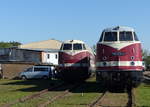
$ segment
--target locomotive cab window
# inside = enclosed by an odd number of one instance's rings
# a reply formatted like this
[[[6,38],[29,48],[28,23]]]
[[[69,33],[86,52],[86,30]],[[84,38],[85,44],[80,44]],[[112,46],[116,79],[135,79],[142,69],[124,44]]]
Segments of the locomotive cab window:
[[[99,42],[102,42],[103,38],[103,34],[105,33],[102,32]]]
[[[109,42],[117,41],[117,32],[105,32],[104,41]]]
[[[72,50],[72,44],[64,44],[63,46],[63,50]]]
[[[86,50],[86,47],[84,43],[83,46],[83,50]]]
[[[122,41],[133,41],[133,37],[132,32],[127,32],[123,31],[125,32],[119,32],[119,40]]]
[[[77,44],[73,44],[73,50],[82,50],[82,44],[81,44],[75,43]]]
[[[60,50],[63,50],[63,45],[62,43]]]
[[[134,33],[134,37],[135,41],[139,41],[139,40],[135,32]]]

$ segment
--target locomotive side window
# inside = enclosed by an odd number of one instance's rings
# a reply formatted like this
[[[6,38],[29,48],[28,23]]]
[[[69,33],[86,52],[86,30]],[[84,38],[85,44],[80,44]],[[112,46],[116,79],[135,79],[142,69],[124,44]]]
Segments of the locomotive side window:
[[[127,32],[123,31],[125,32],[119,32],[119,40],[122,41],[133,41],[133,39],[132,32]]]
[[[111,41],[109,42],[113,41],[117,41],[117,32],[105,32],[104,41]]]
[[[63,46],[63,50],[72,50],[72,44],[64,44]]]
[[[135,41],[139,41],[139,40],[135,32],[134,33],[134,37]]]
[[[105,33],[102,32],[99,42],[101,42],[103,38],[103,34]]]
[[[84,43],[83,45],[83,49],[86,50],[86,47]]]
[[[81,44],[75,43],[77,44],[73,44],[73,50],[82,50],[82,44]]]
[[[60,50],[63,50],[63,45],[62,43]]]

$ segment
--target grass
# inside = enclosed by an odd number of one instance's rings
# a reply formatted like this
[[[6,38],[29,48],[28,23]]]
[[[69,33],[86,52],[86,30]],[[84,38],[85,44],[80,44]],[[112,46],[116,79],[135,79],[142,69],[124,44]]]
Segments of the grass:
[[[135,91],[135,95],[136,105],[142,107],[150,107],[150,82],[145,82],[147,83],[142,83]]]
[[[2,79],[4,80],[0,80],[0,106],[7,103],[17,100],[19,98],[21,98],[28,95],[32,94],[36,92],[38,92],[44,89],[49,87],[51,83],[52,84],[53,83],[54,84],[59,81],[43,80],[14,80]]]
[[[47,106],[50,107],[84,107],[91,103],[91,102],[96,100],[98,97],[103,91],[103,89],[100,89],[99,83],[98,85],[95,81],[95,79],[91,79],[91,80],[86,82],[83,86],[79,87],[76,89],[72,91],[71,92],[70,94],[63,98],[58,100],[55,102]]]
[[[87,82],[83,86],[78,88],[75,90],[71,91],[71,95],[70,93],[67,97],[65,97],[62,99],[57,101],[52,104],[48,105],[49,106],[63,107],[64,105],[64,107],[68,106],[69,107],[75,105],[80,106],[78,107],[82,106],[86,106],[91,101],[97,98],[96,96],[98,96],[99,92],[98,94],[99,89],[97,89],[98,86],[99,85],[94,82],[96,80],[92,78],[93,79],[89,79],[91,80]],[[34,107],[42,103],[47,101],[53,97],[54,96],[58,95],[60,92],[65,90],[66,88],[65,86],[64,88],[60,88],[59,90],[50,91],[44,95],[40,96],[40,97],[27,101],[24,103],[19,103],[13,106],[14,107]],[[94,87],[91,87],[92,86]]]
[[[13,80],[3,79],[5,80],[0,80],[0,106],[9,102],[11,102],[23,97],[26,96],[30,95],[46,88],[53,84],[56,84],[61,82],[57,80],[50,81],[52,80],[26,80],[28,81],[22,80]],[[56,101],[51,104],[48,105],[48,107],[84,107],[86,106],[93,101],[94,101],[102,94],[104,90],[100,85],[95,82],[95,78],[93,78],[85,82],[85,84],[69,92],[71,93],[69,94],[63,98]],[[142,107],[150,107],[150,81],[142,83],[138,88],[135,89],[135,95],[136,105]],[[62,89],[58,90],[50,91],[49,92],[37,98],[27,101],[23,103],[19,103],[15,105],[12,106],[15,107],[34,107],[42,103],[47,101],[54,96],[65,90],[66,89]]]
[[[34,99],[29,100],[23,103],[18,103],[12,106],[13,107],[38,107],[36,106],[42,103],[47,101],[60,92],[50,92],[48,93],[47,93],[42,96],[40,96]]]

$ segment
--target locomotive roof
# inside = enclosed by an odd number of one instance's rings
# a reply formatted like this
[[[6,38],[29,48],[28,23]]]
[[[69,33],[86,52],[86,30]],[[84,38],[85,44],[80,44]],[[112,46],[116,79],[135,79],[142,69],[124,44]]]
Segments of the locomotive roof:
[[[64,43],[80,43],[84,44],[84,42],[80,40],[66,40],[68,41],[64,41]]]
[[[69,40],[62,42],[65,43],[78,43],[85,44],[86,49],[92,54],[94,55],[94,53],[91,48],[82,41],[80,40]]]
[[[134,29],[130,27],[122,26],[117,26],[115,27],[107,28],[102,31],[104,32],[108,32],[121,31],[130,31],[134,32]]]

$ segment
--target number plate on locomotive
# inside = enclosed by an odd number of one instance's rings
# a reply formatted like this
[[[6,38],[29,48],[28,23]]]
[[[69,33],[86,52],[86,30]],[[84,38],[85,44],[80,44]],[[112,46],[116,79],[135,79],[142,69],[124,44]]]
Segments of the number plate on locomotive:
[[[115,56],[124,56],[125,54],[125,52],[113,52],[112,55]]]

